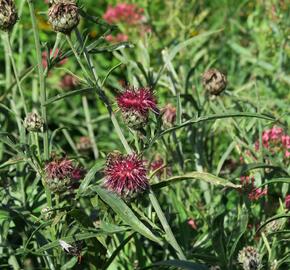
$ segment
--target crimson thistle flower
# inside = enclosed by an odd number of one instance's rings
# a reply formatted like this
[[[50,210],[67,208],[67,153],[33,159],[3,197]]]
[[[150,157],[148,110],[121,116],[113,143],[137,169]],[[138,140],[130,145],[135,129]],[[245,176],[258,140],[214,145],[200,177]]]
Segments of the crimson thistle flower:
[[[46,179],[45,179],[48,186],[53,192],[60,193],[65,191],[70,188],[74,186],[75,182],[76,181],[80,180],[83,176],[84,174],[84,170],[73,163],[73,161],[65,158],[60,158],[62,159],[55,159],[49,162],[45,167]]]
[[[135,153],[127,155],[123,155],[118,153],[113,153],[108,156],[104,173],[105,173],[105,182],[104,184],[107,189],[120,195],[125,197],[131,195],[145,191],[149,186],[149,182],[147,176],[147,170],[145,165],[145,161],[139,156]]]
[[[140,88],[136,89],[132,88],[128,88],[117,97],[118,106],[121,110],[123,118],[126,124],[131,128],[136,129],[140,129],[143,125],[147,123],[150,111],[153,111],[155,113],[159,113],[156,100],[153,94],[151,89],[147,88]]]

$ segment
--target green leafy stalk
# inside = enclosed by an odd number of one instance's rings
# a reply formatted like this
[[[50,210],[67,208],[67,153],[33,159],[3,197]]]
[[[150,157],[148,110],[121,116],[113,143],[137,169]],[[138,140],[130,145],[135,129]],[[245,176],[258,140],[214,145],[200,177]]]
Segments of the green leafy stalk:
[[[45,105],[46,99],[46,93],[45,80],[43,67],[42,63],[42,59],[40,41],[38,29],[36,20],[34,7],[33,2],[32,0],[27,0],[29,7],[30,14],[32,25],[34,36],[35,45],[37,58],[38,67],[38,71],[40,90],[40,94],[41,112],[44,123],[43,141],[44,153],[44,160],[48,160],[49,158],[49,149],[48,138],[47,117],[47,113]],[[46,185],[45,186],[44,181],[42,181],[44,185],[48,207],[52,207],[51,195],[50,191]]]

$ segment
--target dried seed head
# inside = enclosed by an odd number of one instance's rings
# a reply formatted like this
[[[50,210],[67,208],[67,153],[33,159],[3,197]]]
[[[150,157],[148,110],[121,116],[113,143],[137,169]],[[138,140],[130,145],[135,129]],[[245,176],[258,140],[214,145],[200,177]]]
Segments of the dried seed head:
[[[44,122],[43,120],[37,113],[33,112],[28,114],[24,120],[24,126],[28,131],[37,132],[42,132],[44,124]]]
[[[284,224],[284,223],[282,219],[278,220],[274,220],[270,222],[266,225],[265,232],[269,234],[270,233],[276,232],[282,229],[282,228]]]
[[[202,76],[202,83],[205,89],[212,95],[218,95],[226,88],[227,84],[227,80],[225,74],[216,69],[208,69]]]
[[[147,170],[145,166],[145,161],[140,157],[136,154],[124,155],[117,153],[113,153],[108,156],[105,171],[104,171],[106,178],[105,183],[105,187],[110,190],[122,196],[126,196],[135,194],[146,190],[149,186],[147,175]]]
[[[16,12],[15,4],[13,0],[0,0],[0,29],[4,31],[9,31],[12,29],[16,22],[18,18],[17,11]]]
[[[52,208],[46,207],[44,208],[42,208],[41,213],[41,215],[45,221],[47,221],[51,219],[52,219],[52,218],[54,214],[54,211],[53,213]]]
[[[244,270],[256,270],[260,269],[262,265],[260,256],[258,252],[255,248],[251,246],[246,246],[248,247],[244,247],[239,253],[238,258],[238,262],[243,265],[242,266]]]
[[[54,2],[49,9],[48,15],[49,19],[49,22],[52,26],[53,30],[57,32],[61,32],[65,34],[70,34],[71,31],[78,25],[80,18],[77,5],[76,4],[73,0],[57,0],[59,1],[54,1]]]

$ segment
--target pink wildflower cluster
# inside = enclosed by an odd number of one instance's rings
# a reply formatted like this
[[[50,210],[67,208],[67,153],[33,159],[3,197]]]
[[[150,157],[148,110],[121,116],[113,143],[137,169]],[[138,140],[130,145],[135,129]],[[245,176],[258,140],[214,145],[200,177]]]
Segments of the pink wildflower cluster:
[[[240,177],[242,186],[242,190],[248,194],[248,196],[249,200],[254,201],[255,201],[262,197],[263,196],[267,195],[268,190],[267,189],[266,187],[265,189],[257,188],[255,186],[255,181],[254,177],[246,176],[242,176]]]
[[[110,35],[108,35],[105,37],[106,41],[110,42],[111,43],[125,42],[128,41],[128,35],[122,33],[118,33],[116,36]]]
[[[122,3],[118,3],[115,7],[109,6],[106,12],[103,16],[104,20],[111,24],[118,23],[125,23],[129,25],[135,25],[139,23],[143,20],[144,16],[144,9],[140,8],[133,4]]]
[[[279,151],[284,151],[284,157],[289,159],[290,155],[290,136],[284,133],[283,129],[278,127],[273,127],[273,128],[266,130],[262,133],[262,143],[263,147],[267,148],[273,154]],[[259,141],[256,141],[255,145],[255,149],[259,151],[260,144],[259,146]]]

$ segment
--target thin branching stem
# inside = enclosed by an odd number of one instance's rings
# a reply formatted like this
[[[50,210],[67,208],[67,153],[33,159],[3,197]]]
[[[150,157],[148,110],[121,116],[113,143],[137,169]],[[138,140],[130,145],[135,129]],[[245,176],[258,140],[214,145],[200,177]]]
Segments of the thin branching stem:
[[[39,33],[36,20],[35,13],[34,5],[32,0],[27,0],[27,2],[29,6],[30,15],[32,24],[32,26],[34,37],[36,52],[38,68],[38,72],[40,89],[40,94],[41,112],[44,123],[43,142],[44,159],[45,161],[49,159],[49,151],[48,136],[47,117],[47,113],[45,104],[47,96],[46,95],[46,90],[44,73],[44,69],[42,63],[42,58],[40,40]],[[42,181],[44,185],[48,207],[52,207],[51,193],[46,184]]]

